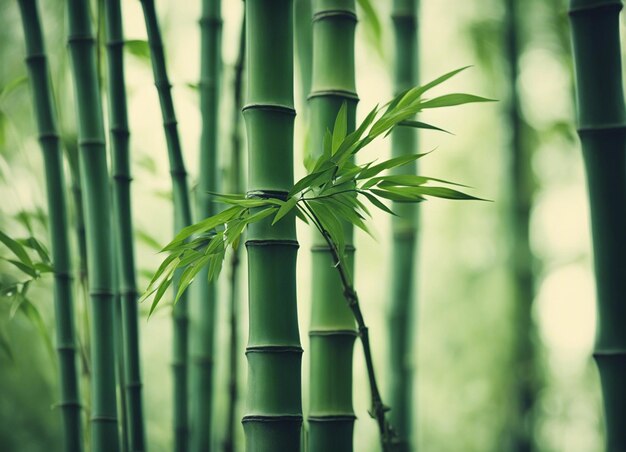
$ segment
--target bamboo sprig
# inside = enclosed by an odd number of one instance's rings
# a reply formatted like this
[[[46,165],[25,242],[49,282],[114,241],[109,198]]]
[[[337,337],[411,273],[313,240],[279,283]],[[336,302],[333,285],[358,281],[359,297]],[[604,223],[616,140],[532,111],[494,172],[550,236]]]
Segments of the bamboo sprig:
[[[295,184],[284,200],[255,193],[224,195],[214,194],[218,200],[232,206],[213,216],[182,230],[163,250],[168,254],[151,281],[143,298],[155,293],[150,312],[155,309],[176,270],[184,268],[176,298],[180,297],[200,270],[207,264],[209,278],[214,278],[219,273],[227,247],[237,248],[245,226],[262,221],[276,224],[292,212],[300,219],[317,228],[329,245],[342,281],[345,297],[357,322],[364,350],[372,398],[371,416],[375,418],[378,425],[384,450],[389,450],[393,442],[393,431],[385,417],[386,408],[382,401],[376,380],[369,342],[369,335],[348,270],[344,263],[346,244],[342,222],[346,221],[369,233],[365,220],[371,213],[358,197],[363,197],[376,207],[388,213],[394,214],[382,201],[422,202],[428,197],[464,200],[476,200],[480,199],[445,185],[459,185],[440,179],[414,175],[380,175],[383,171],[399,168],[427,154],[414,154],[393,158],[377,164],[373,161],[360,165],[351,164],[353,156],[378,137],[389,134],[394,127],[404,126],[441,131],[438,127],[409,119],[422,110],[490,100],[467,94],[449,94],[425,100],[422,95],[464,69],[451,72],[423,86],[406,90],[383,107],[375,107],[353,133],[347,134],[347,108],[345,103],[338,113],[332,133],[328,129],[324,138],[324,153],[311,164],[310,173]],[[209,238],[204,234],[216,230]],[[443,185],[431,185],[434,181]]]
[[[159,97],[167,146],[173,188],[174,206],[174,229],[178,231],[192,223],[187,178],[187,174],[184,163],[171,89],[167,72],[164,49],[159,25],[153,0],[140,0],[142,5],[151,53],[151,59],[155,84]],[[189,312],[186,297],[175,305],[173,311],[174,331],[173,345],[174,355],[172,364],[174,375],[173,391],[174,395],[173,425],[174,431],[174,450],[180,452],[187,451],[189,431],[188,382],[188,364],[189,343],[188,336]],[[176,272],[174,286],[178,285],[180,272]]]

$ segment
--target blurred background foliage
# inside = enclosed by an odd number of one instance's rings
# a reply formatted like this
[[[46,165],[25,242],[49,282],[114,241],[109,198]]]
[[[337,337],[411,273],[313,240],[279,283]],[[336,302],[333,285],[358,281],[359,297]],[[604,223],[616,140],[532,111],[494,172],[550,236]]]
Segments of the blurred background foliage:
[[[438,149],[420,163],[424,173],[474,186],[476,195],[495,200],[494,204],[433,201],[422,204],[418,281],[419,308],[413,321],[417,345],[413,361],[416,371],[417,435],[421,451],[505,451],[513,412],[514,367],[511,349],[518,331],[512,299],[508,251],[511,239],[507,224],[509,133],[504,107],[508,96],[503,0],[422,0],[420,9],[421,77],[423,81],[469,63],[475,67],[450,83],[445,90],[472,92],[503,101],[427,113],[428,121],[453,132],[454,136],[430,132],[421,133],[421,151]],[[525,126],[523,135],[532,152],[533,204],[531,214],[531,246],[533,251],[536,298],[532,315],[538,331],[535,341],[542,384],[535,408],[536,423],[533,433],[539,451],[593,452],[602,450],[602,426],[598,377],[590,359],[595,323],[594,297],[585,184],[578,142],[574,133],[573,81],[565,0],[519,0],[520,50],[518,87]],[[0,450],[21,452],[55,450],[60,442],[55,363],[42,332],[51,332],[53,313],[50,276],[42,275],[26,293],[46,328],[41,328],[6,289],[24,277],[9,263],[0,259]],[[16,3],[0,1],[0,229],[19,239],[33,235],[47,244],[43,170],[34,127],[29,88],[25,82],[24,47]],[[123,2],[126,35],[134,43],[128,48],[127,75],[134,183],[132,187],[140,287],[144,287],[159,262],[158,247],[172,238],[170,192],[165,143],[159,128],[158,100],[152,84],[140,3],[129,0]],[[195,182],[200,126],[196,87],[199,70],[199,3],[158,2],[157,7],[161,18],[186,161]],[[170,446],[170,297],[149,320],[140,322],[149,446],[152,451],[168,451]],[[390,240],[389,218],[374,219],[378,241],[357,233],[358,258],[356,280],[371,331],[377,369],[384,382],[387,347],[385,329]],[[360,25],[357,30],[357,80],[361,115],[391,96],[390,68],[393,55],[389,1],[375,2],[381,32]],[[63,136],[71,144],[74,133],[74,108],[67,67],[63,1],[41,0],[41,8]],[[221,122],[222,162],[225,169],[232,104],[231,82],[237,50],[242,4],[224,1],[224,75]],[[355,351],[356,451],[377,451],[376,429],[367,414],[368,388],[360,350]],[[300,331],[308,329],[310,254],[304,251],[299,256]],[[222,431],[226,396],[225,362],[218,361],[215,431]],[[84,290],[77,284],[79,322],[83,357],[87,354]],[[220,303],[217,354],[226,348],[226,303]],[[363,160],[389,155],[389,141],[380,141],[364,153]],[[297,122],[296,149],[302,162],[305,124]],[[301,334],[305,353],[303,376],[307,385],[306,334]],[[308,233],[300,232],[301,250],[308,250]],[[242,327],[240,344],[245,344],[246,329]],[[305,169],[299,163],[295,175],[303,175]],[[78,265],[78,245],[74,239],[75,261]]]

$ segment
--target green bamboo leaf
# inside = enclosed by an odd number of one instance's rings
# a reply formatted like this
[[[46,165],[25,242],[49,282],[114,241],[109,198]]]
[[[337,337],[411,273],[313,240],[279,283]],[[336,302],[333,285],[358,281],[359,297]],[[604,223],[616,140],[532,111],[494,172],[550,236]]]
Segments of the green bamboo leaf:
[[[163,281],[159,285],[152,303],[148,315],[148,319],[152,315],[158,304],[166,292],[169,287],[172,283],[172,278],[169,278]]]
[[[8,236],[4,232],[0,231],[0,242],[4,243],[22,263],[31,267],[32,267],[32,261],[24,247],[17,241]]]
[[[19,270],[33,278],[38,278],[39,276],[38,272],[37,271],[34,266],[34,264],[32,265],[27,265],[20,261],[14,260],[12,259],[0,258],[1,259],[9,263],[10,263],[19,269]]]
[[[0,101],[4,100],[4,98],[11,94],[14,91],[20,87],[26,84],[28,80],[28,76],[20,76],[10,81],[4,86],[0,92]]]
[[[425,84],[411,89],[403,95],[402,99],[398,103],[398,108],[401,108],[407,105],[411,104],[421,97],[422,94],[446,81],[461,72],[467,69],[472,66],[466,66],[461,68],[451,71],[437,78],[432,81]]]
[[[420,121],[412,120],[404,120],[400,122],[399,121],[398,126],[404,126],[416,128],[421,129],[433,130],[440,131],[445,133],[452,134],[452,133],[444,129]]]
[[[146,245],[156,251],[160,251],[163,247],[158,241],[158,240],[146,232],[139,229],[135,229],[135,236],[138,240]]]
[[[398,215],[395,213],[381,201],[374,195],[373,194],[366,191],[359,191],[359,193],[365,196],[374,206],[387,213],[396,216]]]
[[[309,220],[306,215],[297,204],[295,214],[296,212],[296,217],[302,221],[306,224],[309,225]]]
[[[176,304],[189,286],[193,281],[198,272],[208,263],[212,256],[211,254],[207,255],[202,255],[187,266],[183,272],[178,283],[178,287],[176,295],[174,300],[174,304]]]
[[[374,194],[380,197],[394,201],[401,202],[418,202],[422,200],[413,195],[401,193],[396,190],[390,189],[371,189],[370,191]]]
[[[272,222],[272,225],[276,224],[276,223],[291,211],[295,206],[299,198],[292,196],[279,208]]]
[[[195,224],[189,226],[182,229],[169,244],[164,247],[162,251],[172,251],[184,241],[193,235],[215,229],[215,228],[224,224],[243,212],[246,209],[242,206],[237,205],[229,208],[223,211],[218,214],[203,220]]]
[[[304,177],[298,181],[290,191],[289,194],[290,197],[295,195],[306,189],[316,187],[321,185],[329,181],[332,175],[331,168],[327,168],[322,170],[314,172]]]
[[[332,154],[335,154],[341,144],[345,138],[347,133],[347,104],[344,100],[338,112],[336,117],[332,135]]]
[[[344,254],[345,246],[345,237],[342,224],[332,211],[322,202],[315,200],[307,201],[307,203],[322,226],[326,233],[330,236],[331,240],[337,247],[338,251],[341,256]]]
[[[52,273],[54,270],[52,266],[50,264],[41,262],[37,262],[34,264],[34,268],[40,273]]]
[[[150,62],[151,54],[149,44],[146,40],[126,40],[124,46],[124,47],[130,54],[139,59],[145,62]]]
[[[471,188],[465,185],[456,183],[441,179],[422,176],[407,174],[401,175],[391,175],[375,177],[371,178],[362,188],[368,188],[364,186],[368,184],[371,186],[378,184],[381,186],[421,186],[429,182],[437,182],[462,187]]]
[[[14,356],[9,339],[7,336],[4,328],[0,328],[0,347],[5,353],[11,362],[14,362]]]
[[[475,197],[459,191],[452,189],[444,187],[426,187],[423,186],[419,187],[410,187],[411,191],[418,195],[424,195],[454,200],[474,200],[487,201],[484,199]]]
[[[381,56],[384,56],[382,38],[382,27],[377,13],[374,8],[371,0],[356,0],[362,11],[362,15],[366,29],[371,37],[373,45]]]
[[[494,102],[495,100],[469,94],[459,93],[453,93],[440,96],[430,100],[426,101],[421,104],[421,109],[436,108],[460,105],[469,103],[486,102]]]
[[[23,241],[23,245],[36,251],[38,255],[42,262],[46,263],[50,263],[50,256],[49,252],[43,243],[42,243],[34,237],[30,237]]]
[[[416,160],[428,154],[429,153],[422,153],[396,157],[385,161],[379,164],[372,166],[366,170],[360,173],[356,180],[364,179],[368,179],[376,175],[385,170],[400,167],[406,164]]]

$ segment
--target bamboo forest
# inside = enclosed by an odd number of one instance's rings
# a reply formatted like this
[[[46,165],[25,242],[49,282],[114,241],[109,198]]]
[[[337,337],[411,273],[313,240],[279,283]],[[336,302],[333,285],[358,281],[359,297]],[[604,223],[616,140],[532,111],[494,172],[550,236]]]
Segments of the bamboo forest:
[[[163,0],[0,0],[0,452],[626,452],[626,115],[621,41],[626,35],[621,0]]]

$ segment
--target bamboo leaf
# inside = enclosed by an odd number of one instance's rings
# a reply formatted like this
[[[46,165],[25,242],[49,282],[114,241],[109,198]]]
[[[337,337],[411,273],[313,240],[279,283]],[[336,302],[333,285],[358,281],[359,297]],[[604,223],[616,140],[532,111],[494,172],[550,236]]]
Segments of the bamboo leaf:
[[[299,198],[292,196],[279,208],[272,222],[272,225],[276,224],[276,223],[291,211],[295,206]]]
[[[416,160],[428,154],[429,153],[423,153],[421,154],[414,154],[405,156],[401,156],[390,159],[385,161],[381,163],[370,167],[359,174],[356,180],[363,179],[368,179],[376,175],[385,170],[394,168],[399,167]]]
[[[158,241],[158,240],[146,232],[137,228],[135,231],[135,235],[138,240],[146,245],[156,251],[160,251],[163,247]]]
[[[33,278],[38,278],[39,276],[38,272],[37,271],[34,267],[34,265],[27,265],[20,261],[19,261],[12,259],[0,258],[1,259],[9,263],[10,263],[19,269],[19,270]]]
[[[389,208],[373,194],[365,191],[359,191],[359,193],[363,195],[375,206],[381,210],[387,213],[396,216],[398,215],[395,213]]]
[[[456,183],[441,179],[422,176],[407,174],[401,175],[391,175],[375,177],[371,178],[367,183],[371,186],[378,184],[381,186],[421,186],[429,182],[437,182],[467,188],[471,188],[465,185]]]
[[[412,195],[402,193],[395,190],[389,189],[371,189],[372,193],[386,199],[399,202],[418,202],[423,199],[419,199]]]
[[[451,94],[443,95],[430,100],[426,101],[421,104],[421,109],[436,108],[460,105],[469,103],[486,102],[494,102],[495,100],[469,94],[459,93],[455,93]]]
[[[347,133],[347,104],[344,100],[337,114],[335,121],[332,137],[332,154],[335,154],[341,144],[345,138]]]
[[[172,283],[172,278],[168,278],[161,283],[158,288],[155,295],[148,314],[148,319],[152,315],[162,297],[163,297],[169,287]]]
[[[124,46],[124,47],[130,54],[139,59],[149,63],[151,56],[150,48],[148,42],[145,40],[126,40]]]
[[[197,223],[184,228],[178,233],[175,237],[162,251],[172,251],[179,245],[194,234],[209,231],[225,223],[241,213],[246,209],[238,205],[229,208],[223,211],[218,214],[203,220]]]
[[[10,81],[4,86],[0,92],[0,101],[4,100],[4,98],[11,94],[14,91],[20,87],[26,84],[28,80],[28,76],[20,76]]]
[[[420,187],[411,187],[412,191],[413,191],[418,195],[424,195],[454,200],[474,200],[487,201],[487,200],[469,195],[465,193],[452,189],[444,187],[426,187],[422,186]]]
[[[27,252],[21,244],[4,233],[5,232],[0,231],[0,242],[4,243],[22,263],[32,267],[32,261]]]
[[[405,120],[398,123],[398,126],[404,126],[416,128],[421,129],[433,130],[440,131],[445,133],[452,134],[452,133],[444,129],[425,123],[420,121],[412,120]]]
[[[27,298],[23,296],[23,299],[19,306],[19,309],[31,323],[35,328],[43,340],[50,358],[55,361],[54,347],[46,325],[42,317],[40,312],[34,304]]]
[[[422,94],[444,82],[461,72],[467,69],[472,66],[466,66],[461,68],[451,71],[421,86],[416,87],[409,90],[403,95],[401,100],[397,103],[399,108],[412,103],[416,100],[420,98]]]
[[[23,242],[24,246],[26,246],[36,251],[40,258],[42,262],[46,263],[50,263],[50,257],[49,252],[45,246],[38,240],[34,237],[30,237]]]

